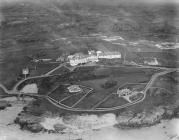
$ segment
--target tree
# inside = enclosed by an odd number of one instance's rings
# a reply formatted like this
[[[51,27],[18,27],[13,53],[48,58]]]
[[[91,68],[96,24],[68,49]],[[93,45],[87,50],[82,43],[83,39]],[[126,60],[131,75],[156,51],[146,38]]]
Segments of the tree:
[[[102,87],[106,89],[111,88],[117,85],[117,81],[113,80],[114,79],[111,79],[107,80],[103,85],[102,83]]]

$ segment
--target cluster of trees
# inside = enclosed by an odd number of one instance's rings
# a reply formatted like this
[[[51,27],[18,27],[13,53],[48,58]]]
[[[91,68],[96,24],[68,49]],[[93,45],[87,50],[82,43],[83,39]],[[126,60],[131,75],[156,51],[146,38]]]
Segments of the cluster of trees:
[[[101,86],[106,89],[111,88],[117,85],[117,81],[110,79],[108,80],[103,84]]]

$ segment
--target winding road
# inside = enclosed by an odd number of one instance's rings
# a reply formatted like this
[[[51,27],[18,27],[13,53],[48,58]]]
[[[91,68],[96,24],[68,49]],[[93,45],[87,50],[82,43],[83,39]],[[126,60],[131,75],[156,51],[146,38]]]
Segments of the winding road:
[[[143,92],[144,95],[143,98],[138,100],[134,102],[125,104],[126,105],[119,106],[108,108],[100,108],[88,109],[74,108],[68,107],[64,107],[64,105],[59,103],[55,101],[53,100],[55,99],[49,98],[46,99],[50,101],[48,102],[50,102],[54,105],[62,109],[70,111],[79,112],[107,112],[117,110],[128,107],[129,106],[136,104],[143,101],[145,99],[148,89],[150,89],[150,88],[154,82],[158,77],[166,74],[169,73],[177,71],[179,71],[179,69],[175,68],[171,68],[173,69],[169,69],[166,71],[164,71],[157,73],[153,75],[148,83],[145,88]]]
[[[69,107],[65,105],[58,102],[50,97],[51,96],[46,95],[42,95],[27,93],[23,93],[17,90],[18,86],[22,83],[27,80],[39,78],[41,78],[53,76],[54,75],[49,75],[52,73],[56,70],[62,67],[62,66],[66,66],[65,65],[64,63],[45,74],[40,76],[29,77],[20,81],[14,85],[13,89],[11,90],[7,90],[7,89],[4,85],[0,84],[0,89],[1,87],[4,91],[5,92],[10,95],[24,95],[28,96],[41,97],[45,98],[51,103],[57,107],[61,109],[62,109],[75,112],[105,112],[117,110],[133,105],[143,101],[145,99],[147,92],[153,84],[158,77],[172,72],[179,71],[179,68],[169,68],[161,67],[163,68],[157,67],[145,66],[141,66],[138,68],[155,68],[159,70],[164,70],[164,71],[156,73],[152,76],[150,80],[147,84],[144,90],[143,89],[143,94],[144,94],[143,98],[137,100],[137,101],[130,103],[125,104],[121,106],[119,106],[108,108],[97,108],[87,109],[77,108]],[[77,104],[86,97],[86,95],[80,99],[74,106]],[[72,69],[75,70],[75,69],[76,68]],[[82,67],[84,67],[83,65]]]

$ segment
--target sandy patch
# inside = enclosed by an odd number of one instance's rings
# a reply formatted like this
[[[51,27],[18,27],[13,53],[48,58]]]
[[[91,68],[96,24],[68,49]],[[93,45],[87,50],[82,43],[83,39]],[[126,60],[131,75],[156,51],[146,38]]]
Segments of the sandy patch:
[[[22,88],[21,92],[26,93],[33,93],[37,94],[38,93],[38,89],[37,84],[33,83],[35,84],[29,84],[23,87],[23,90]]]

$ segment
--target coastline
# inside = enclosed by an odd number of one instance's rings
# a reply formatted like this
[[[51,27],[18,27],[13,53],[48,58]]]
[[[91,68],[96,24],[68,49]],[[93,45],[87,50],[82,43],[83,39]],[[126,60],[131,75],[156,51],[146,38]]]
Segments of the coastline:
[[[8,125],[9,123],[13,123],[13,121],[18,113],[22,111],[23,106],[25,105],[19,102],[20,103],[14,103],[12,107],[8,107],[8,108],[2,111],[0,111],[0,116],[5,115],[10,113],[15,115],[8,115],[12,117],[4,119],[9,122],[7,122],[3,124],[1,123],[0,128],[1,126],[0,133],[0,138],[2,139],[9,140],[13,138],[15,140],[23,140],[25,136],[27,140],[33,140],[37,139],[42,140],[40,139],[46,140],[50,139],[55,140],[57,140],[61,138],[65,140],[69,139],[69,137],[74,138],[76,139],[81,138],[84,140],[97,140],[100,138],[104,140],[118,140],[119,136],[121,139],[130,140],[143,140],[143,139],[147,140],[151,140],[155,139],[160,140],[167,140],[171,139],[174,140],[178,140],[179,138],[179,119],[163,120],[160,123],[153,126],[140,128],[130,129],[128,130],[120,129],[110,125],[102,128],[97,131],[89,131],[82,134],[55,134],[41,133],[43,132],[37,133],[32,133],[28,131],[23,131],[19,129],[19,126],[14,124]],[[149,137],[152,133],[153,137]],[[4,122],[2,119],[1,122]]]

